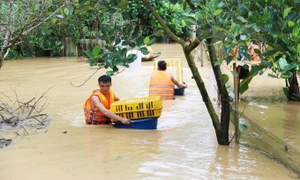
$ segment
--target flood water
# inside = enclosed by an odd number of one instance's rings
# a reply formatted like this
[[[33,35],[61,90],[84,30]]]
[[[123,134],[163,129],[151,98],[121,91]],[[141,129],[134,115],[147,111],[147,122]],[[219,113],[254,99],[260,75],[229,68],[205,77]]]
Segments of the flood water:
[[[180,46],[175,44],[155,44],[152,49],[163,54],[158,59],[183,59],[184,80],[188,85],[184,96],[177,97],[174,101],[164,101],[162,114],[158,122],[158,130],[146,130],[118,129],[110,125],[86,126],[84,122],[83,111],[83,104],[93,90],[97,88],[97,78],[106,71],[101,69],[88,81],[84,85],[80,86],[96,70],[85,63],[85,58],[36,58],[14,61],[6,61],[0,73],[0,93],[13,98],[15,89],[20,100],[40,96],[46,90],[52,87],[47,93],[45,97],[49,103],[45,111],[54,121],[48,126],[47,130],[22,137],[1,132],[2,137],[6,135],[13,139],[12,145],[0,150],[0,179],[7,180],[29,179],[34,180],[47,180],[60,179],[64,180],[103,179],[109,180],[126,179],[148,180],[157,179],[167,180],[182,179],[296,179],[296,175],[281,164],[264,156],[253,149],[233,143],[229,146],[218,146],[211,120],[182,53]],[[142,69],[127,69],[112,78],[112,89],[120,99],[134,97],[147,96],[150,75],[153,70],[153,62],[143,62]],[[286,110],[278,113],[272,120],[277,122],[273,130],[284,137],[288,136],[294,143],[299,145],[299,133],[295,128],[299,129],[299,109],[290,110],[286,102],[277,101],[275,106],[279,106]],[[272,112],[272,105],[259,101],[250,93],[244,97],[244,102],[250,102],[248,112],[253,111],[253,107],[262,105]],[[201,69],[199,64],[199,70],[211,93],[215,92],[210,78],[211,70],[207,63]],[[288,118],[298,112],[295,118]],[[282,100],[282,95],[274,95]],[[261,108],[258,114],[263,115]],[[6,99],[1,95],[1,100]],[[262,120],[268,124],[266,119]]]

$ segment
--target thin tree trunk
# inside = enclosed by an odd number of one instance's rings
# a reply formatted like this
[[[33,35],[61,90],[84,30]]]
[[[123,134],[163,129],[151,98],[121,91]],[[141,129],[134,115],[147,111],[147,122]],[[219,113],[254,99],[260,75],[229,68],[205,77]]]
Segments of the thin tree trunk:
[[[293,95],[298,94],[300,93],[298,81],[297,76],[297,71],[295,70],[293,71],[293,75],[292,77],[288,79],[289,85],[290,86],[286,88],[288,88],[289,100],[296,100],[292,98]]]
[[[216,132],[219,144],[224,145],[228,145],[229,143],[229,131],[230,113],[230,106],[228,92],[224,83],[223,82],[222,77],[222,73],[219,65],[215,66],[214,64],[217,60],[216,51],[215,52],[214,42],[212,38],[208,38],[207,41],[207,46],[212,65],[216,80],[218,88],[219,93],[221,97],[221,125],[220,129],[216,129]]]

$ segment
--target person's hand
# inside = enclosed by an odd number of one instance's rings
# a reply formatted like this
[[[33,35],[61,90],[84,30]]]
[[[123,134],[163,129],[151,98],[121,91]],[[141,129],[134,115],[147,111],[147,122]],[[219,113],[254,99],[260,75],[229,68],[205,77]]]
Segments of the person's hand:
[[[188,87],[187,84],[183,84],[183,88],[187,88]]]
[[[124,124],[128,125],[133,122],[131,120],[126,118],[122,118],[120,121]]]

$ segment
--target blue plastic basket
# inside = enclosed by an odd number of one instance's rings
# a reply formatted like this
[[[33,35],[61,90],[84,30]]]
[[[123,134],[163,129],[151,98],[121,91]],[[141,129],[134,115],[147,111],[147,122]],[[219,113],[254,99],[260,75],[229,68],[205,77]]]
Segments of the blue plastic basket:
[[[117,128],[122,128],[139,129],[157,129],[157,124],[158,118],[145,118],[143,119],[133,120],[133,122],[128,125],[126,125],[122,123],[119,121],[113,123],[113,126]]]
[[[176,95],[180,96],[184,95],[185,89],[186,88],[175,88],[174,91],[174,95]]]

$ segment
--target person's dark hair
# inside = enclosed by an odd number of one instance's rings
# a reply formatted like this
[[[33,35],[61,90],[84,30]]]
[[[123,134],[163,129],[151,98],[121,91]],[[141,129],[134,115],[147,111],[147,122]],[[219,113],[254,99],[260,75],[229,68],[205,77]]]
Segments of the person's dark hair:
[[[134,41],[130,41],[129,45],[132,49],[136,47],[136,43]]]
[[[158,62],[158,68],[161,70],[166,70],[167,66],[167,63],[163,60],[162,60]]]
[[[105,83],[111,83],[111,77],[107,75],[103,75],[98,78],[98,83],[102,82]]]

